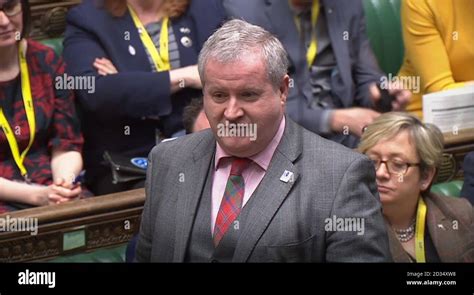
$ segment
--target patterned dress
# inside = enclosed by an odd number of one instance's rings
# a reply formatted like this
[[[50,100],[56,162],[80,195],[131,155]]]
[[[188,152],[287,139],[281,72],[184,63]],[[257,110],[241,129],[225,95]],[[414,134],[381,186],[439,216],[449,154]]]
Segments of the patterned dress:
[[[26,56],[30,77],[30,81],[36,120],[35,140],[25,159],[24,164],[33,183],[41,185],[49,185],[53,183],[51,164],[52,150],[73,151],[82,152],[83,139],[80,130],[80,124],[75,111],[73,91],[65,89],[56,89],[56,77],[63,77],[65,65],[61,58],[50,48],[28,39],[28,47]],[[15,136],[21,153],[28,145],[30,137],[30,132],[22,96],[20,74],[11,81],[0,82],[0,104]],[[22,181],[23,178],[14,160],[6,136],[0,127],[0,177],[10,180]],[[0,213],[8,211],[15,210],[14,206],[0,201]]]

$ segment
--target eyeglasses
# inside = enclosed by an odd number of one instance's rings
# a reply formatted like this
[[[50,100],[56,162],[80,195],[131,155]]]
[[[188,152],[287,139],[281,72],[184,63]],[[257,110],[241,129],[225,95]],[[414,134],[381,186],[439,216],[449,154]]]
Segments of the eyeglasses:
[[[421,165],[419,164],[421,163],[409,163],[395,160],[391,160],[383,161],[377,158],[373,158],[369,157],[373,163],[376,171],[379,169],[382,163],[386,165],[387,171],[390,175],[391,174],[405,175],[410,167],[417,166]]]
[[[12,1],[7,1],[0,9],[0,11],[2,11],[4,12],[6,16],[11,17],[16,15],[22,11],[22,6],[20,1],[18,0],[14,0]]]

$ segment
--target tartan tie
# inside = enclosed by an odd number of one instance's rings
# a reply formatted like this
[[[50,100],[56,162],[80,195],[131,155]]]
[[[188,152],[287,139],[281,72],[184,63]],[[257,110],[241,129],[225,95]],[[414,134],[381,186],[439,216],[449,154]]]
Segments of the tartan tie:
[[[247,168],[251,161],[250,159],[244,158],[238,158],[234,157],[232,163],[231,171],[227,183],[217,216],[214,231],[214,245],[217,247],[220,241],[230,226],[240,213],[242,206],[245,189],[244,184],[244,180],[242,176],[242,171]]]

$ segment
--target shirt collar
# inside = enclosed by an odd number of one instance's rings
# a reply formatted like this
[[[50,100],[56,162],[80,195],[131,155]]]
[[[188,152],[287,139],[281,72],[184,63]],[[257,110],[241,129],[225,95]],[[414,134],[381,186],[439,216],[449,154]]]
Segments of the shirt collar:
[[[283,135],[286,123],[285,120],[285,116],[283,116],[280,122],[279,128],[271,141],[264,150],[253,156],[249,158],[259,166],[266,171],[269,165],[275,151],[277,147],[280,142]],[[215,171],[222,166],[222,159],[227,158],[233,157],[233,156],[224,151],[224,150],[216,140]]]

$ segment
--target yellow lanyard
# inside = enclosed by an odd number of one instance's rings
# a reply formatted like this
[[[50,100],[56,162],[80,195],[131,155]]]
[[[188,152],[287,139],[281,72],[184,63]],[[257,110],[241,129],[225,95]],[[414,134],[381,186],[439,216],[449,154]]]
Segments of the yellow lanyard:
[[[320,9],[319,0],[313,0],[313,2],[311,12],[311,38],[310,45],[306,53],[307,63],[308,67],[312,66],[316,57],[317,51],[316,25],[319,14]],[[295,22],[301,34],[301,27],[300,22],[297,21],[296,16],[295,18]]]
[[[312,66],[316,57],[317,51],[316,27],[317,20],[319,13],[320,8],[319,1],[320,0],[313,0],[313,3],[311,13],[311,29],[312,27],[311,40],[310,45],[307,51],[306,56],[308,64],[308,68]]]
[[[28,123],[30,132],[30,136],[29,143],[25,150],[20,154],[19,148],[14,134],[5,116],[2,108],[0,108],[0,124],[5,134],[11,150],[14,159],[16,164],[20,170],[22,176],[29,182],[28,174],[23,162],[34,141],[35,133],[35,116],[32,96],[28,68],[26,58],[26,39],[19,42],[19,56],[21,80],[22,95]]]
[[[419,198],[416,220],[415,243],[415,247],[416,259],[417,263],[426,263],[425,254],[424,240],[425,224],[427,207],[422,197]]]
[[[171,69],[169,59],[168,42],[169,44],[168,35],[168,28],[169,18],[164,16],[162,23],[160,34],[160,51],[159,54],[151,38],[136,14],[130,6],[129,7],[130,13],[135,25],[139,31],[140,37],[143,44],[152,58],[154,62],[156,68],[159,72],[163,71],[167,71]]]

